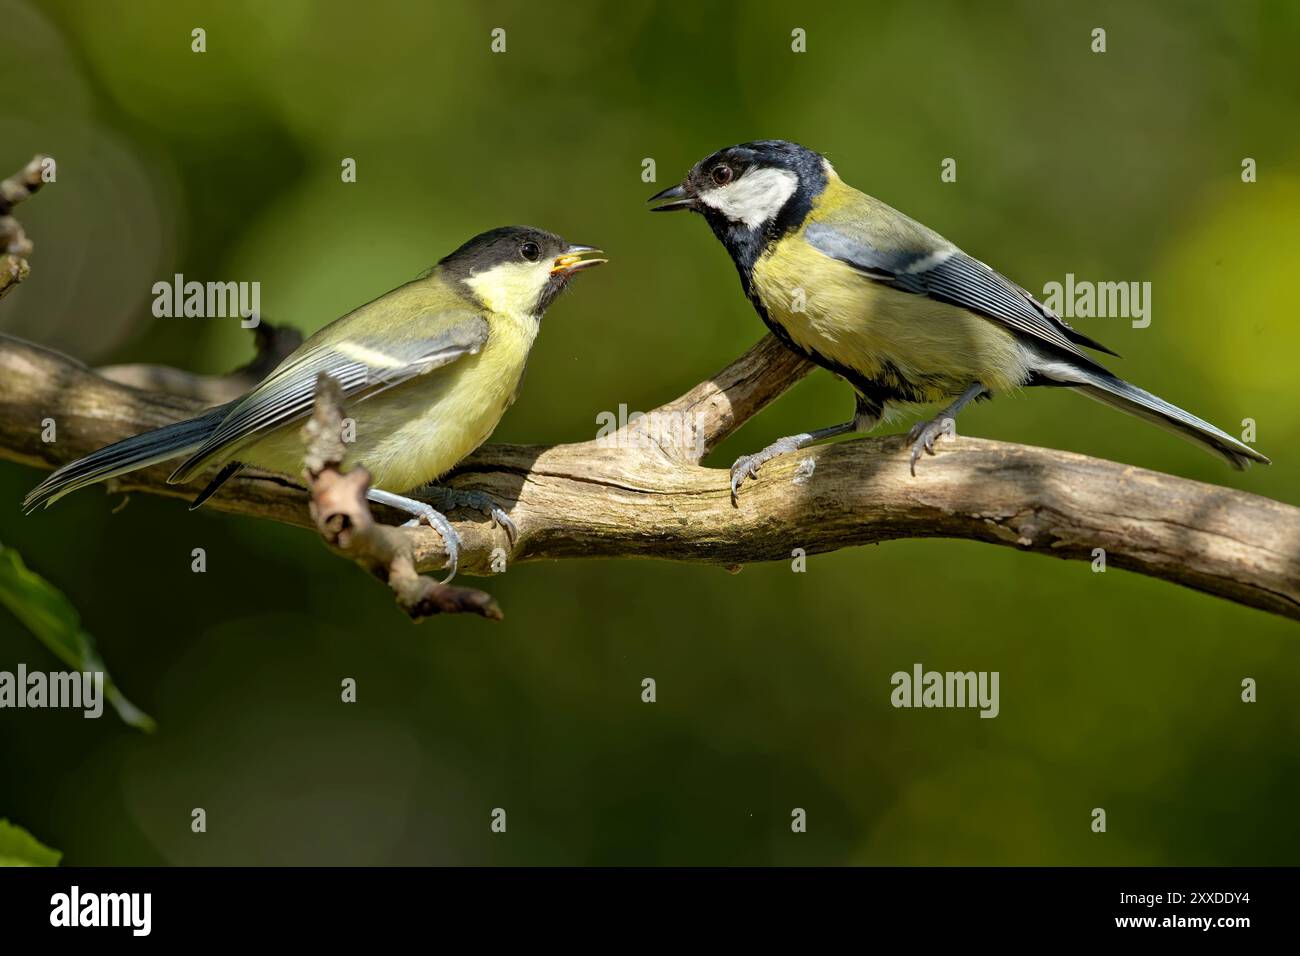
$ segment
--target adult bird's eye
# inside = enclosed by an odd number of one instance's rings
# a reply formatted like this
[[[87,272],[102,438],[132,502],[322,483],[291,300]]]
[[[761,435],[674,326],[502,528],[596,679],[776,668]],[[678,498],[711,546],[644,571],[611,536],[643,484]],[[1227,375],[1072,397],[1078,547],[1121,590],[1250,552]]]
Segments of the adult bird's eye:
[[[720,164],[712,169],[710,176],[713,182],[718,186],[724,186],[732,181],[734,174],[732,169],[728,165]]]
[[[524,243],[521,247],[521,254],[527,261],[535,262],[540,258],[540,248],[537,243],[529,241]]]

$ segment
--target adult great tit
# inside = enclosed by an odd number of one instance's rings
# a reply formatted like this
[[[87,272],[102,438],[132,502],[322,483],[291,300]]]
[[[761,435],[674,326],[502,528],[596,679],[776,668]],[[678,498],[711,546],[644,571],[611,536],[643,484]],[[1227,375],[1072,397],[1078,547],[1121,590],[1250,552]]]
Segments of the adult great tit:
[[[247,395],[199,416],[119,441],[56,470],[28,494],[22,505],[26,513],[92,483],[186,455],[168,481],[183,483],[217,465],[224,466],[191,505],[196,508],[246,465],[291,476],[300,473],[305,452],[298,425],[312,412],[318,373],[327,373],[340,384],[356,431],[343,465],[363,465],[373,476],[369,499],[405,511],[438,530],[447,544],[449,581],[456,569],[460,539],[443,514],[427,503],[394,493],[417,489],[437,479],[486,440],[516,396],[543,313],[576,273],[605,262],[593,247],[571,244],[551,233],[527,226],[497,228],[474,237],[418,278],[341,317],[313,334]],[[486,512],[514,537],[514,527],[505,513],[483,493],[431,488],[431,495],[446,511],[461,505]]]
[[[823,155],[789,142],[770,139],[728,147],[696,163],[683,182],[652,197],[655,211],[688,210],[701,213],[736,264],[743,288],[764,322],[783,343],[849,382],[856,392],[855,415],[849,422],[781,439],[756,454],[740,457],[730,471],[732,494],[768,460],[823,439],[875,427],[890,405],[949,402],[938,416],[911,429],[911,471],[940,435],[955,435],[955,417],[967,403],[1028,385],[1066,386],[1185,437],[1241,468],[1267,458],[1209,423],[1111,374],[1080,347],[1116,354],[1066,324],[1029,293],[923,225],[843,182]]]

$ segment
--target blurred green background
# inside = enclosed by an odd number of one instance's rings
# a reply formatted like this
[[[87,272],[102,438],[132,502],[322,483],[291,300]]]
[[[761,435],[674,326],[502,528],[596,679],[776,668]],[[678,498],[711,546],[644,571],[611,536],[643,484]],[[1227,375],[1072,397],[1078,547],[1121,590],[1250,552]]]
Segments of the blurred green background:
[[[1032,290],[1065,278],[1153,282],[1153,323],[1144,330],[1112,317],[1074,323],[1125,355],[1115,370],[1235,433],[1249,416],[1274,466],[1238,474],[1188,444],[1073,395],[1042,389],[984,404],[964,415],[963,433],[1065,448],[1300,502],[1296,241],[1300,212],[1300,7],[1293,3],[670,3],[124,2],[0,2],[7,43],[0,72],[0,173],[9,174],[40,150],[58,158],[58,181],[19,211],[35,246],[31,279],[0,305],[0,330],[62,349],[92,364],[152,360],[207,372],[227,371],[252,356],[251,338],[234,320],[152,319],[150,285],[162,278],[260,280],[264,315],[309,331],[409,279],[478,230],[527,221],[609,250],[613,265],[583,281],[548,314],[521,398],[495,434],[502,441],[587,440],[601,410],[647,410],[721,368],[763,333],[722,250],[701,222],[647,216],[643,201],[716,147],[759,137],[793,138],[828,154],[846,180],[924,221]],[[136,495],[119,514],[116,499],[88,490],[26,520],[15,506],[39,473],[0,462],[0,538],[72,598],[124,692],[160,722],[155,736],[67,712],[0,711],[0,811],[77,864],[498,863],[521,864],[1300,864],[1296,625],[1160,582],[962,541],[907,541],[810,558],[803,575],[784,564],[748,566],[737,576],[704,566],[595,561],[521,565],[488,584],[508,615],[499,626],[468,618],[407,623],[386,591],[303,532]],[[891,708],[889,675],[918,662],[938,670],[999,670],[1002,714]],[[720,467],[784,434],[841,420],[851,406],[848,388],[819,372],[746,426],[712,458]],[[0,670],[61,666],[0,609]],[[1259,681],[1259,703],[1240,703],[1242,677]],[[190,833],[191,808],[207,809],[208,834]],[[508,833],[489,832],[491,808],[508,810]],[[358,703],[339,703],[342,678],[358,680]],[[207,549],[208,573],[190,573],[191,548]],[[808,833],[791,833],[791,808],[808,810]],[[1091,808],[1107,809],[1108,833],[1091,833]],[[340,183],[342,158],[357,159],[358,182]],[[939,181],[942,158],[958,160],[957,183]],[[641,703],[642,678],[657,679],[658,703]],[[507,53],[489,51],[492,28],[507,29]],[[1242,158],[1258,161],[1258,183],[1240,181]],[[807,30],[807,53],[790,52],[792,28]],[[207,29],[207,53],[190,52],[193,28]],[[1089,51],[1097,26],[1107,29],[1107,53]],[[641,181],[645,157],[657,160],[658,183]]]

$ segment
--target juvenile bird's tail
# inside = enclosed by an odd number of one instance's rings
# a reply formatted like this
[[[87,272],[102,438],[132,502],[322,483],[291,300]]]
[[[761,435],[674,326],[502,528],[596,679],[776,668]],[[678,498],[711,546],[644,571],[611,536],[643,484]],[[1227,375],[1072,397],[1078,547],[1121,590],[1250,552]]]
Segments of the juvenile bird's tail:
[[[1098,401],[1145,420],[1186,439],[1225,459],[1235,468],[1244,469],[1253,461],[1269,464],[1268,458],[1214,426],[1184,410],[1146,391],[1107,373],[1089,370],[1082,372],[1077,371],[1082,382],[1076,385],[1079,391]]]
[[[116,442],[57,469],[27,495],[22,506],[25,513],[29,513],[43,504],[47,506],[68,493],[101,481],[183,455],[196,449],[217,428],[230,409],[230,405],[213,409],[198,417],[172,424]]]

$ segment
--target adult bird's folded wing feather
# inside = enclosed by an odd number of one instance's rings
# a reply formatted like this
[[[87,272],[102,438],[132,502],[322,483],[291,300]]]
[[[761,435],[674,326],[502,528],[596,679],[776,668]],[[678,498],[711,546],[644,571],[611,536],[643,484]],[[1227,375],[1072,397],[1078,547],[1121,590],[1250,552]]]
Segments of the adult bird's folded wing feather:
[[[1112,354],[1116,353],[1069,326],[1027,291],[918,223],[915,236],[903,237],[913,242],[873,244],[870,230],[842,220],[809,224],[806,231],[807,240],[817,250],[854,268],[868,278],[905,292],[922,295],[972,311],[1007,327],[1017,333],[1045,343],[1092,368],[1103,369],[1101,365],[1080,350],[1079,345]]]

